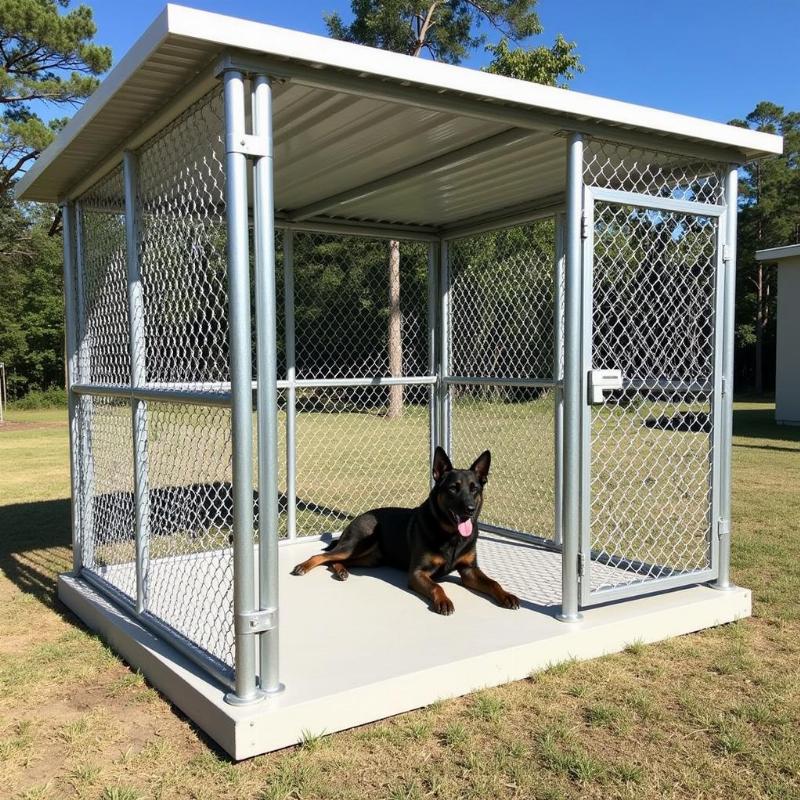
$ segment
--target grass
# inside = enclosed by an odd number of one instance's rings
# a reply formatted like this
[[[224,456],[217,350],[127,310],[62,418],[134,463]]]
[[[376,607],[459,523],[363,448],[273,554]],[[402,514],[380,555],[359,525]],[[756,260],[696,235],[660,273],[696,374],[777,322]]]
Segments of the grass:
[[[588,662],[568,662],[521,681],[330,737],[308,730],[299,746],[237,764],[230,763],[203,735],[61,607],[54,598],[55,575],[70,566],[67,435],[63,410],[11,411],[12,426],[0,432],[0,532],[0,797],[29,798],[276,800],[327,798],[444,798],[566,800],[577,798],[691,798],[789,800],[800,798],[800,507],[800,431],[773,425],[770,404],[737,403],[734,454],[733,578],[754,591],[754,616],[748,620],[662,643],[631,642],[625,653]],[[510,473],[502,471],[503,453],[536,447],[535,435],[522,440],[510,408],[506,421],[480,429],[459,458],[464,461],[484,441],[499,442],[490,498],[499,515],[524,514],[534,521],[540,511],[516,508]],[[307,443],[304,458],[330,458],[324,415],[305,416]],[[326,501],[339,502],[346,478],[365,474],[376,465],[360,453],[342,475],[325,478]],[[410,414],[403,422],[410,444],[392,429],[391,455],[412,456],[424,418]],[[366,414],[348,422],[348,442],[374,433],[384,421]],[[519,411],[524,425],[545,425],[531,408]],[[169,419],[163,417],[162,440],[169,442]],[[545,476],[549,455],[538,462]]]

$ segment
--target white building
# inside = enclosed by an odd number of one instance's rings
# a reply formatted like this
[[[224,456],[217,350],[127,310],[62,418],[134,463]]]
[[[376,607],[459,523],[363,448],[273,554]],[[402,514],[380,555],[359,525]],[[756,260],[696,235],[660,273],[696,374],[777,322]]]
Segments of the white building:
[[[800,317],[796,312],[800,299],[800,243],[792,245],[761,250],[756,253],[756,261],[778,264],[776,356],[776,384],[775,388],[776,420],[779,424],[800,425]]]

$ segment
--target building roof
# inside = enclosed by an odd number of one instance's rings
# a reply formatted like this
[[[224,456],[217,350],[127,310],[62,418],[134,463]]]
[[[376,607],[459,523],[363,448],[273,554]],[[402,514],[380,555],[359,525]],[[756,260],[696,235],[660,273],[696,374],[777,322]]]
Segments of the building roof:
[[[755,253],[756,261],[765,262],[774,262],[786,259],[800,257],[800,243],[791,245],[759,250]]]
[[[781,137],[608,99],[425,60],[176,5],[167,6],[16,186],[20,199],[51,202],[74,197],[118,162],[123,149],[135,149],[215,84],[220,57],[234,50],[278,79],[274,90],[276,210],[292,218],[324,218],[390,222],[441,228],[472,219],[483,213],[523,207],[563,193],[567,161],[562,131],[575,130],[617,141],[650,141],[654,149],[733,163],[782,151]]]

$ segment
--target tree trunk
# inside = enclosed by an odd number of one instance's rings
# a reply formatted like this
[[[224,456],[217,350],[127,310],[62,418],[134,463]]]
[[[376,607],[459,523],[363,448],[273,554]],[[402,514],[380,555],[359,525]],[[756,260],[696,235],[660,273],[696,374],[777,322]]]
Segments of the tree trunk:
[[[389,243],[389,258],[388,262],[389,280],[389,310],[388,343],[389,372],[392,377],[402,377],[402,340],[400,298],[400,246],[398,241],[392,239]],[[403,412],[403,386],[399,385],[389,386],[389,405],[387,415],[389,419],[400,417]]]

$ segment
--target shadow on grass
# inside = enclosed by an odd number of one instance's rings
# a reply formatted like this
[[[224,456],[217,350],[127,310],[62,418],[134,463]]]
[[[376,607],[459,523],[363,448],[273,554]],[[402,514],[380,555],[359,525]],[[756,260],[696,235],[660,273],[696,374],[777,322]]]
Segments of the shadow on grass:
[[[54,602],[57,574],[71,568],[70,501],[66,499],[52,500],[0,506],[0,530],[3,534],[0,538],[0,568],[7,578],[23,591],[32,595],[46,605],[52,606]]]
[[[765,440],[800,443],[800,427],[778,425],[775,421],[775,412],[773,403],[765,403],[763,408],[734,409],[733,416],[733,435]],[[736,447],[756,447],[760,449],[796,451],[796,448],[788,447],[775,447],[768,445],[746,445],[735,443]]]

